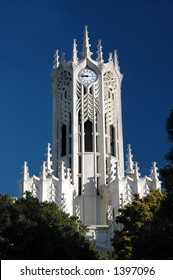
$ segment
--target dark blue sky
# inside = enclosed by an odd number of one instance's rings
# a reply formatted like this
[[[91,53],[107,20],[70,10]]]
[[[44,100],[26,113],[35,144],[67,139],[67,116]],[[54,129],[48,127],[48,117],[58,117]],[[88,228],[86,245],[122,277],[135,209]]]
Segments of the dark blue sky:
[[[165,165],[164,155],[168,150],[170,145],[167,140],[165,129],[166,120],[173,106],[173,0],[135,0],[79,1],[37,0],[33,1],[17,0],[0,0],[0,94],[1,98],[0,107],[0,176],[1,180],[0,193],[7,193],[18,196],[18,181],[21,177],[21,167],[25,159],[28,163],[30,175],[38,175],[44,156],[47,142],[52,142],[52,99],[50,91],[50,76],[55,48],[65,52],[67,61],[71,57],[73,38],[77,38],[78,51],[82,51],[82,41],[84,25],[88,25],[91,48],[95,59],[97,40],[101,38],[103,48],[104,60],[107,61],[109,52],[117,48],[120,68],[123,75],[122,94],[123,128],[125,150],[128,143],[132,145],[134,160],[138,162],[142,176],[148,175],[152,160],[156,161],[159,168]]]

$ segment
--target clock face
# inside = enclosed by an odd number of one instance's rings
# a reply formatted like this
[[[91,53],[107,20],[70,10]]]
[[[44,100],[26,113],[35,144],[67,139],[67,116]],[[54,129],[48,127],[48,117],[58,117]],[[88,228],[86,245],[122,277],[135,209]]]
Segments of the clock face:
[[[79,73],[79,80],[86,85],[88,85],[96,81],[97,79],[97,74],[92,70],[88,68],[86,68],[82,70]]]

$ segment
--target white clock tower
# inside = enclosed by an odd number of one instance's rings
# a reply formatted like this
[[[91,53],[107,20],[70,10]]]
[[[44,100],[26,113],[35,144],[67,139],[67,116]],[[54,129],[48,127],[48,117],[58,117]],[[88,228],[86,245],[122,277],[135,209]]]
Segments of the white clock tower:
[[[132,202],[135,193],[139,193],[141,198],[147,194],[152,189],[160,189],[160,182],[158,178],[156,163],[153,162],[149,176],[140,177],[139,170],[137,163],[133,161],[131,146],[129,144],[127,150],[126,170],[124,172],[124,161],[121,106],[121,87],[122,75],[120,72],[116,51],[109,53],[109,58],[107,62],[104,62],[103,57],[101,41],[98,41],[97,59],[92,59],[92,53],[90,47],[87,27],[85,26],[82,51],[78,57],[76,39],[73,44],[72,59],[66,62],[64,53],[61,54],[61,59],[59,59],[59,52],[56,51],[55,58],[51,75],[51,88],[53,99],[53,133],[52,156],[49,143],[47,147],[46,159],[42,164],[40,176],[29,176],[28,167],[25,161],[23,171],[23,176],[20,182],[20,196],[23,196],[25,191],[29,191],[41,201],[53,201],[63,210],[67,212],[71,215],[75,215],[79,217],[85,225],[88,225],[90,229],[88,238],[96,242],[97,246],[103,249],[109,249],[111,236],[115,225],[115,217],[118,213],[118,209],[128,203]]]
[[[111,52],[109,55],[109,61],[104,64],[102,50],[101,41],[98,42],[97,60],[93,60],[89,42],[87,27],[85,26],[83,42],[83,49],[81,55],[81,59],[78,59],[76,41],[74,40],[72,60],[66,62],[63,55],[60,63],[57,51],[56,53],[54,67],[51,77],[52,86],[53,104],[53,168],[57,177],[58,175],[58,168],[62,161],[65,163],[66,168],[70,168],[74,187],[74,205],[79,216],[85,224],[102,224],[105,220],[106,214],[104,213],[101,198],[101,187],[108,183],[109,175],[109,166],[118,162],[122,177],[124,173],[123,148],[122,125],[121,102],[121,84],[122,76],[119,70],[116,51],[113,58]]]

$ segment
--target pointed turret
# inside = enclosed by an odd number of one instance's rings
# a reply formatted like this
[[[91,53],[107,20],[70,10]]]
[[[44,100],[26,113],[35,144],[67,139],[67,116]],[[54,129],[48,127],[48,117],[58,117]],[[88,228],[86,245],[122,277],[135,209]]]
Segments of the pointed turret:
[[[89,56],[89,58],[92,54],[92,52],[90,52],[90,47],[88,33],[87,26],[85,25],[84,33],[83,42],[83,50],[81,54],[82,58],[83,56],[84,58]]]
[[[140,175],[139,171],[138,162],[135,162],[134,165],[134,171],[135,179],[138,180],[139,180]]]
[[[153,162],[151,167],[150,174],[150,178],[151,178],[156,181],[160,180],[158,178],[158,172],[157,171],[158,169],[156,165],[156,162]]]
[[[108,61],[110,61],[108,62],[113,61],[112,54],[112,52],[109,52],[109,56]]]
[[[23,172],[22,171],[23,179],[26,180],[29,178],[29,175],[27,163],[25,160],[23,167],[22,166]]]
[[[127,149],[127,153],[126,157],[127,159],[126,164],[127,168],[126,169],[126,173],[127,175],[134,174],[134,164],[132,158],[133,158],[131,146],[132,145],[128,144]]]
[[[57,49],[55,52],[53,65],[53,69],[55,69],[59,67],[59,52]]]
[[[52,165],[51,156],[52,158],[50,143],[47,144],[46,160],[46,166],[47,172],[49,175],[53,173]]]
[[[73,44],[72,60],[75,65],[77,65],[78,60],[77,53],[78,52],[77,49],[76,39],[74,39]]]
[[[99,64],[100,62],[100,64],[104,62],[103,58],[103,54],[102,49],[101,40],[99,40],[98,43],[97,48],[98,46],[97,56],[97,60]]]
[[[117,69],[120,70],[119,68],[119,64],[118,59],[117,50],[114,50],[114,57],[113,61],[114,59],[114,64]]]
[[[42,164],[40,176],[42,180],[45,180],[46,178],[47,173],[46,170],[46,163],[47,162],[43,161],[43,164]]]

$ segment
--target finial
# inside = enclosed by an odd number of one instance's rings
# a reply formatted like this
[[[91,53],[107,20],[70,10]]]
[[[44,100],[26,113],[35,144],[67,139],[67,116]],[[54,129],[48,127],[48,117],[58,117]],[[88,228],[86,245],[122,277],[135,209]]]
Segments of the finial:
[[[50,143],[47,144],[46,160],[46,166],[47,172],[49,175],[52,174],[53,170],[52,168],[52,164],[51,157],[52,157]]]
[[[78,61],[77,54],[78,50],[77,52],[77,48],[76,39],[74,39],[73,44],[73,52],[72,53],[73,57],[72,60],[73,58],[73,63],[76,65]]]
[[[101,40],[98,40],[98,46],[97,44],[98,49],[97,54],[97,60],[99,63],[103,63],[104,62],[103,58],[103,54],[102,49]]]
[[[126,173],[127,175],[134,174],[134,164],[132,158],[133,158],[131,146],[129,143],[127,146],[127,153],[126,157],[127,159],[126,164],[127,168],[126,169]]]
[[[158,175],[159,175],[157,171],[158,169],[156,163],[157,162],[153,162],[150,170],[150,178],[151,178],[156,181],[160,180],[158,179]]]
[[[140,175],[139,170],[138,164],[136,161],[134,164],[134,173],[136,180],[138,180]]]
[[[114,64],[117,69],[120,70],[119,68],[119,64],[118,59],[117,50],[114,50]]]
[[[46,179],[46,174],[47,176],[46,169],[46,163],[44,160],[41,168],[41,172],[40,176],[41,174],[41,179],[44,180]]]
[[[24,163],[23,168],[22,166],[23,172],[22,171],[23,178],[24,180],[28,179],[29,175],[27,163],[25,160]]]
[[[81,54],[81,56],[85,58],[85,57],[93,55],[92,54],[90,51],[90,47],[88,33],[87,26],[85,25],[84,33],[83,42],[83,50]]]
[[[113,60],[112,56],[112,52],[109,52],[109,59],[108,60],[109,62]]]
[[[57,49],[55,52],[53,65],[53,69],[55,69],[59,67],[59,52]]]
[[[61,63],[63,64],[65,61],[65,53],[63,51],[61,54]]]

